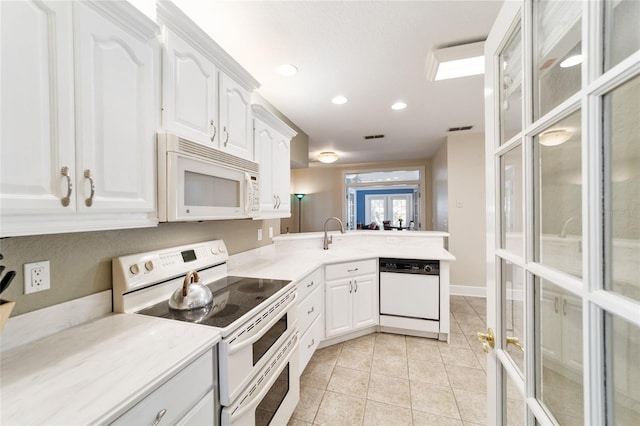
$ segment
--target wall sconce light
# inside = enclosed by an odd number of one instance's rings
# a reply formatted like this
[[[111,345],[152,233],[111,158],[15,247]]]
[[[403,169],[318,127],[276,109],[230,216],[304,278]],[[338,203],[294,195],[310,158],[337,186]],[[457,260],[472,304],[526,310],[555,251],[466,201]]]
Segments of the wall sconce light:
[[[557,130],[550,130],[543,133],[539,135],[539,140],[540,144],[548,147],[555,146],[559,145],[569,140],[572,136],[573,132],[567,130],[559,129]]]
[[[339,158],[337,154],[334,152],[328,151],[326,152],[322,152],[317,155],[317,158],[320,162],[325,163],[331,163],[335,162]]]
[[[299,204],[299,208],[298,217],[299,218],[298,223],[298,231],[300,234],[301,230],[301,213],[302,215],[301,206],[301,202],[303,198],[304,198],[306,194],[298,193],[296,193],[295,196],[298,200]]]

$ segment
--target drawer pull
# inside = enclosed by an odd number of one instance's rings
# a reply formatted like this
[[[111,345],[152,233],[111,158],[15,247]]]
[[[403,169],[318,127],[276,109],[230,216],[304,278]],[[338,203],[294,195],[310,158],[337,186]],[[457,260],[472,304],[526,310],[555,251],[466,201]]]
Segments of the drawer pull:
[[[357,268],[352,269],[348,269],[347,272],[352,273],[350,272],[355,272],[359,270],[359,268],[355,267]]]
[[[155,421],[153,424],[153,426],[157,426],[160,422],[163,417],[166,413],[167,409],[163,409],[159,411],[156,416]]]
[[[313,286],[314,285],[314,281],[312,280],[306,287],[308,288]]]
[[[314,312],[314,307],[313,307],[306,313],[309,314],[310,314]]]
[[[315,339],[312,339],[312,342],[307,346],[308,350],[310,348],[314,345],[315,341]]]

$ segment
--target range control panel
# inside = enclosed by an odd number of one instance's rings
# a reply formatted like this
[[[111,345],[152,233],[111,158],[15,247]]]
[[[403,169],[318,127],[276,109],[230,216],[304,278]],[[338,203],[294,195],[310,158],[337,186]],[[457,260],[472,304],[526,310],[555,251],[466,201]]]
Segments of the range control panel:
[[[197,270],[225,263],[229,258],[226,246],[223,240],[216,240],[207,242],[181,246],[160,250],[123,256],[113,259],[112,263],[114,292],[119,292],[121,294],[159,282],[175,276],[186,274],[189,270]]]

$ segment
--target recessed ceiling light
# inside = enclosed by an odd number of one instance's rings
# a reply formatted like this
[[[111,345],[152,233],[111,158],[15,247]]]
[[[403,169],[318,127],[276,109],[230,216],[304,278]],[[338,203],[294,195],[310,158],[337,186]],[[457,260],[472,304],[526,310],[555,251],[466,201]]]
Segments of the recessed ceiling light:
[[[344,104],[348,102],[348,99],[345,97],[340,95],[335,97],[331,100],[332,102],[333,103],[339,105]]]
[[[297,67],[291,64],[281,64],[277,69],[278,73],[282,75],[283,76],[291,76],[295,75],[298,71]]]
[[[399,101],[399,102],[394,103],[391,107],[393,110],[402,110],[406,108],[407,106],[407,104]]]
[[[582,63],[582,59],[583,59],[581,54],[577,54],[569,57],[561,62],[560,65],[561,68],[568,68],[579,64]]]

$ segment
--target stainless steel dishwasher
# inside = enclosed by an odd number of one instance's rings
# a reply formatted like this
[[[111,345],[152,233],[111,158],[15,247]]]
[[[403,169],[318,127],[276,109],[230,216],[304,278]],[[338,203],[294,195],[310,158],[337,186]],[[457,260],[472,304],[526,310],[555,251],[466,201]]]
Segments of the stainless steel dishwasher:
[[[439,333],[440,307],[440,283],[439,274],[440,266],[438,260],[421,260],[380,258],[379,262],[380,286],[380,325],[400,329],[405,329],[434,333]]]

